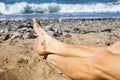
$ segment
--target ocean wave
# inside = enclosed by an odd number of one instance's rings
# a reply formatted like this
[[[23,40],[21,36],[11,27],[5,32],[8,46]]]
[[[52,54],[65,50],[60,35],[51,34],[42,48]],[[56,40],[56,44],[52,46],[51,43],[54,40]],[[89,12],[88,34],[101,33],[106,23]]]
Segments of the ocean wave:
[[[51,3],[35,4],[30,4],[26,2],[17,3],[11,4],[6,4],[2,2],[0,2],[0,14],[7,14],[5,15],[14,14],[18,14],[33,13],[39,13],[43,14],[52,13],[78,13],[76,12],[84,13],[85,11],[85,13],[89,12],[87,13],[94,12],[100,12],[100,13],[104,12],[102,13],[107,12],[120,12],[120,1],[119,1],[115,3],[99,3],[83,4],[67,4]]]

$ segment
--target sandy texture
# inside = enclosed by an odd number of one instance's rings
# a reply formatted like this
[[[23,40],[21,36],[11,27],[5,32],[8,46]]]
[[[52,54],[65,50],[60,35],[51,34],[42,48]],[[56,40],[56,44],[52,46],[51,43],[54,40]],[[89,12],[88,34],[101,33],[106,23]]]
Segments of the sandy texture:
[[[8,41],[5,42],[1,43],[0,44],[0,80],[71,80],[67,77],[59,70],[54,66],[44,60],[43,61],[43,57],[41,57],[38,55],[36,53],[33,49],[33,46],[34,40],[14,40],[10,41],[12,40]]]
[[[28,27],[26,29],[24,25],[17,27],[16,26],[20,23],[12,23],[15,21],[11,21],[11,24],[14,24],[15,27],[12,26],[10,28],[10,30],[9,31],[7,27],[7,32],[6,34],[5,31],[6,29],[3,28],[7,24],[3,24],[7,21],[2,21],[1,23],[3,27],[2,26],[3,31],[2,29],[0,32],[1,37],[0,40],[0,80],[70,80],[63,72],[58,69],[53,65],[44,60],[43,57],[41,57],[35,52],[34,47],[34,43],[36,38],[36,34],[33,32],[32,28],[30,28],[32,24],[27,26]],[[71,44],[91,45],[102,46],[107,46],[115,42],[116,41],[120,40],[120,19],[92,19],[88,20],[80,19],[66,20],[68,19],[63,20],[59,19],[53,20],[48,20],[50,19],[46,20],[41,20],[41,22],[44,27],[43,27],[48,33],[50,35],[63,42]],[[28,34],[27,37],[25,37],[23,35],[28,32],[30,33],[32,32],[34,33],[33,37],[30,37]],[[18,36],[18,34],[13,34],[13,32],[16,32],[20,34],[22,36]],[[14,36],[14,40],[13,37],[11,40],[11,35]],[[6,35],[10,35],[6,37],[3,36]],[[10,25],[8,25],[6,26],[10,26]]]

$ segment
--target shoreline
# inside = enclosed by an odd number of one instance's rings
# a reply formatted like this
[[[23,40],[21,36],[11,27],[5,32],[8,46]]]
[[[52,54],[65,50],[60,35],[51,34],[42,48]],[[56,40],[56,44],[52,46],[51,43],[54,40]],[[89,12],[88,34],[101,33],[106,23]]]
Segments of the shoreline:
[[[12,20],[16,20],[20,19],[18,20],[29,19],[33,18],[44,19],[100,19],[109,18],[107,19],[112,18],[120,18],[120,12],[115,13],[117,12],[102,12],[104,13],[100,12],[102,13],[96,12],[90,12],[86,13],[82,12],[84,13],[43,13],[45,14],[35,13],[21,14],[10,14],[6,15],[4,14],[2,15],[1,13],[0,18],[0,20],[9,20],[7,19]]]

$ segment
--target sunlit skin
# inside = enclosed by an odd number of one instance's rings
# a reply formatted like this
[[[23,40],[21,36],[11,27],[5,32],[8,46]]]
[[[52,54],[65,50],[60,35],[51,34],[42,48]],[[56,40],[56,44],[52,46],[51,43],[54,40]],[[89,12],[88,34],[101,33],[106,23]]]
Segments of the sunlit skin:
[[[49,53],[53,53],[48,55],[46,60],[50,62],[56,66],[60,69],[67,75],[74,80],[120,80],[120,54],[120,41],[116,42],[113,44],[109,46],[104,46],[100,47],[96,46],[85,46],[79,45],[67,44],[59,41],[54,38],[53,38],[46,33],[41,27],[41,25],[37,19],[32,19],[34,24],[33,27],[38,36],[38,38],[36,42],[36,51],[40,54],[38,55],[44,56],[48,54]]]

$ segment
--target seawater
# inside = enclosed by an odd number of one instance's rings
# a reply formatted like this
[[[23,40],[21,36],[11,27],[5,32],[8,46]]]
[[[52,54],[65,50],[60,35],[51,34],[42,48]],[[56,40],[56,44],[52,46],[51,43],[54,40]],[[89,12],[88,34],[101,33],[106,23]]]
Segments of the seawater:
[[[120,0],[0,0],[0,18],[24,18],[41,17],[70,17],[88,17],[86,18],[91,17],[120,17]]]

